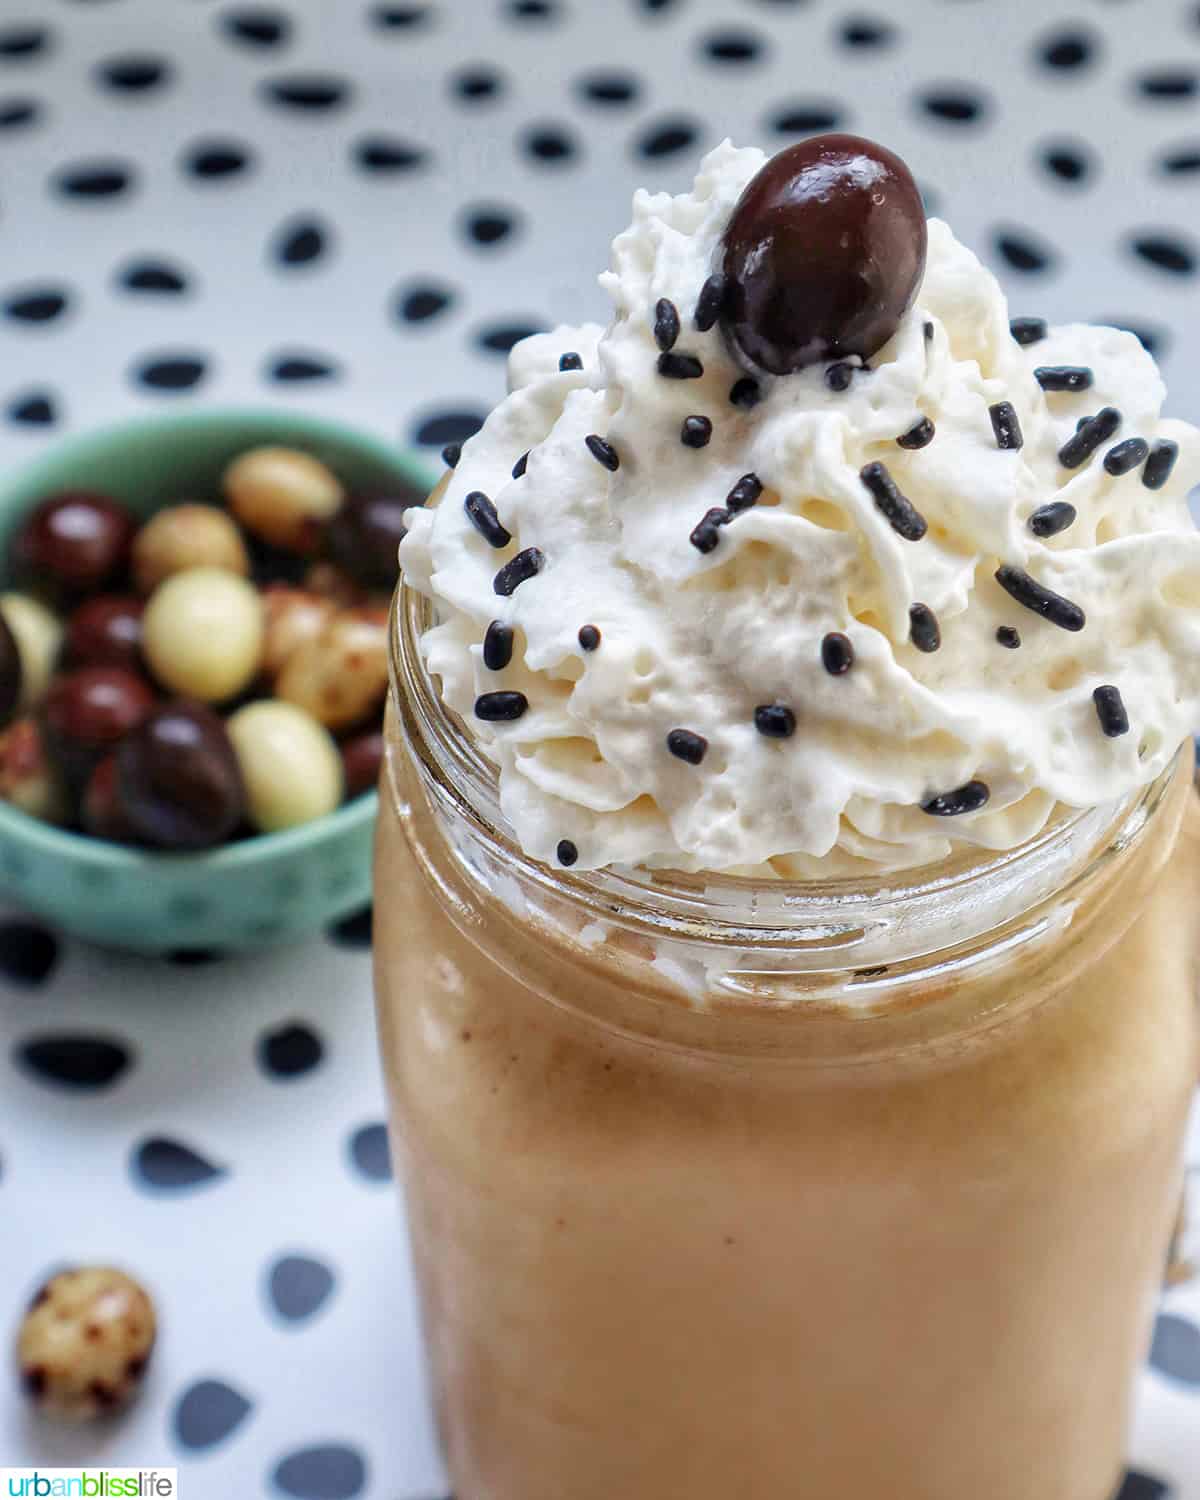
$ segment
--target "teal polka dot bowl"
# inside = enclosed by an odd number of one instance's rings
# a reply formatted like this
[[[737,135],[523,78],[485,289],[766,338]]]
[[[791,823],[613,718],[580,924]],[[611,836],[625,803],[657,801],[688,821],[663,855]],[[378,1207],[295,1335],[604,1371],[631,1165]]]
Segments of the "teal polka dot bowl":
[[[320,929],[365,906],[371,897],[371,854],[377,797],[368,792],[319,820],[283,832],[256,836],[206,852],[174,855],[130,848],[44,824],[0,801],[0,898],[25,908],[67,932],[109,947],[156,954],[185,949],[239,950],[286,942]],[[0,480],[0,557],[6,557],[11,536],[32,506],[45,495],[73,487],[107,491],[143,516],[180,499],[217,496],[221,471],[234,455],[265,442],[301,449],[325,461],[351,489],[401,484],[425,493],[436,478],[424,461],[346,427],[294,411],[198,409],[106,427],[67,440]]]

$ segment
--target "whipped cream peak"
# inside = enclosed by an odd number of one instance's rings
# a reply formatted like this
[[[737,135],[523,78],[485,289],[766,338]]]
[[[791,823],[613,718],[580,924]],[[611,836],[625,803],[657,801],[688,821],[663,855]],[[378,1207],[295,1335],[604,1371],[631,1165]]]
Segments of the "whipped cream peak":
[[[427,509],[413,512],[400,555],[407,584],[435,601],[437,618],[421,639],[426,666],[498,768],[501,806],[521,845],[535,858],[587,868],[627,863],[808,878],[936,861],[961,842],[999,850],[1033,837],[1057,806],[1086,807],[1122,797],[1159,775],[1200,716],[1200,545],[1185,500],[1200,475],[1200,433],[1159,415],[1165,391],[1153,360],[1131,333],[1076,323],[1014,338],[1000,285],[939,219],[929,220],[925,277],[893,337],[869,359],[748,378],[717,326],[698,332],[693,315],[736,203],[767,157],[726,143],[706,156],[689,194],[638,193],[602,280],[615,308],[610,325],[563,328],[519,343],[510,356],[510,393],[469,442]],[[477,491],[493,504],[501,533],[484,536],[465,502]],[[679,337],[665,353],[654,336],[664,298],[678,314]],[[484,640],[494,621],[511,652],[485,655]],[[502,594],[496,576],[516,559],[520,583]],[[579,353],[581,369],[558,367],[566,351]]]

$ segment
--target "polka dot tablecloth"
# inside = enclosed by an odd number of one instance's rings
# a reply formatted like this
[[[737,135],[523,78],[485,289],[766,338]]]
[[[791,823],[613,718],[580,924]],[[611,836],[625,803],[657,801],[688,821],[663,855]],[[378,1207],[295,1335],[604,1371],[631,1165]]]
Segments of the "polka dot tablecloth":
[[[0,462],[18,464],[61,434],[128,414],[201,401],[303,405],[435,451],[471,432],[502,389],[504,354],[526,331],[606,313],[594,277],[638,183],[681,189],[702,150],[725,135],[772,144],[841,124],[885,139],[912,163],[929,202],[1001,275],[1018,313],[1114,321],[1133,328],[1160,356],[1179,414],[1199,408],[1200,6],[1180,0],[860,0],[431,0],[0,0]],[[406,1250],[390,1177],[370,1008],[368,912],[296,950],[233,960],[137,961],[90,951],[12,915],[0,920],[0,1286],[11,1316],[48,1270],[66,1261],[116,1260],[144,1277],[159,1300],[164,1332],[145,1399],[123,1421],[84,1432],[57,1431],[27,1416],[14,1388],[0,1385],[0,1464],[178,1464],[186,1499],[440,1500],[446,1491],[426,1410]],[[1167,1292],[1143,1381],[1124,1500],[1200,1500],[1200,1283]]]

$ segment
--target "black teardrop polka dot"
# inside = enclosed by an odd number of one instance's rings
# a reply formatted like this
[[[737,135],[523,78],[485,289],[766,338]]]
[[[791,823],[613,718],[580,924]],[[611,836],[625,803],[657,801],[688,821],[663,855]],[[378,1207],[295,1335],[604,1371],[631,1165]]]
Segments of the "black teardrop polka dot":
[[[288,1255],[278,1259],[268,1271],[267,1288],[270,1304],[277,1315],[288,1323],[298,1323],[313,1317],[329,1299],[335,1287],[335,1275],[326,1264],[310,1256]]]
[[[211,1378],[198,1381],[187,1388],[177,1400],[171,1420],[172,1433],[177,1447],[190,1452],[200,1452],[208,1450],[228,1439],[253,1411],[253,1403],[230,1384]]]
[[[352,1134],[349,1144],[349,1153],[352,1164],[360,1174],[373,1182],[382,1182],[390,1179],[392,1172],[390,1149],[385,1124],[376,1122],[361,1127]]]
[[[204,356],[184,353],[174,353],[146,357],[133,367],[133,378],[136,383],[156,392],[179,392],[193,389],[203,381],[207,372],[208,362]]]
[[[331,238],[330,231],[319,218],[307,216],[302,216],[288,221],[277,230],[271,244],[271,258],[284,267],[307,266],[319,260],[327,253]]]
[[[1123,1483],[1112,1500],[1171,1500],[1170,1485],[1142,1471],[1129,1470],[1124,1477]]]
[[[295,1500],[352,1500],[363,1492],[367,1476],[365,1461],[357,1449],[341,1444],[325,1444],[302,1449],[288,1455],[279,1462],[272,1475],[273,1484],[281,1491]]]
[[[701,127],[693,120],[683,117],[667,117],[651,122],[642,129],[635,142],[635,154],[647,160],[656,160],[671,156],[676,156],[694,147],[701,137]]]
[[[292,29],[291,19],[285,11],[272,7],[244,6],[219,16],[219,23],[224,33],[235,41],[259,49],[275,48],[289,41]]]
[[[554,124],[534,125],[523,134],[522,147],[527,156],[539,164],[555,165],[567,162],[579,153],[579,144],[572,132],[565,126]]]
[[[896,41],[896,32],[889,22],[878,17],[865,15],[851,17],[844,21],[839,29],[838,37],[843,46],[854,49],[877,50],[891,46]]]
[[[307,112],[324,112],[337,109],[348,103],[351,95],[351,86],[348,80],[331,75],[303,74],[268,80],[261,85],[263,94],[271,103],[291,110]]]
[[[380,4],[373,7],[371,13],[372,24],[383,30],[402,31],[411,31],[428,23],[431,19],[432,9],[429,4]]]
[[[0,101],[0,130],[15,130],[35,123],[40,116],[40,106],[36,100],[26,97],[2,97]]]
[[[8,421],[18,425],[40,427],[52,425],[58,420],[58,407],[53,395],[45,391],[26,392],[10,398],[5,407],[5,415]]]
[[[584,102],[602,106],[606,108],[621,107],[635,103],[640,96],[641,88],[639,80],[632,74],[623,71],[606,69],[590,73],[580,78],[576,85],[576,93]]]
[[[40,1081],[78,1091],[97,1091],[114,1084],[128,1069],[132,1060],[129,1048],[116,1040],[104,1037],[59,1033],[31,1038],[20,1044],[15,1053],[16,1060],[23,1069]]]
[[[20,985],[31,986],[39,985],[47,979],[55,967],[59,953],[58,942],[50,932],[35,924],[20,920],[0,921],[0,975]],[[34,396],[26,399],[38,400],[47,398]]]
[[[245,172],[252,164],[253,154],[249,146],[230,140],[209,140],[196,143],[184,149],[180,160],[183,170],[194,178],[206,180],[227,179]]]
[[[415,423],[412,434],[412,440],[419,445],[440,448],[449,442],[463,442],[483,426],[485,414],[477,409],[465,410],[440,411],[420,419]]]
[[[1172,234],[1147,233],[1133,237],[1131,244],[1134,253],[1147,264],[1174,275],[1191,275],[1196,269],[1196,256],[1194,250],[1183,238]]]
[[[503,77],[498,70],[487,64],[477,64],[460,69],[450,80],[452,91],[459,99],[472,104],[494,99],[502,93],[504,85]]]
[[[358,167],[368,173],[382,175],[408,172],[426,164],[430,156],[425,148],[400,138],[375,134],[362,139],[353,146],[353,159]]]
[[[821,101],[803,101],[780,106],[770,115],[767,128],[778,134],[800,136],[838,128],[843,124],[844,117],[840,107]]]
[[[135,185],[135,172],[129,164],[113,160],[78,163],[64,167],[53,178],[53,187],[60,193],[70,198],[90,200],[108,199],[124,194]]]
[[[313,354],[287,353],[267,358],[266,373],[268,379],[280,383],[308,382],[335,378],[339,373],[339,363],[331,357],[318,356]]]
[[[1138,91],[1147,99],[1169,101],[1190,99],[1200,93],[1200,72],[1192,68],[1168,66],[1149,70],[1141,74],[1137,80]]]
[[[167,82],[171,71],[169,63],[161,57],[137,55],[129,55],[110,58],[96,65],[96,79],[104,87],[116,93],[141,94],[157,88]]]
[[[257,1055],[259,1065],[268,1076],[279,1079],[295,1078],[311,1071],[319,1065],[324,1055],[324,1046],[320,1037],[311,1027],[298,1023],[292,1023],[265,1034],[258,1040]]]
[[[118,271],[116,279],[120,287],[130,292],[176,295],[184,293],[189,289],[189,280],[186,273],[168,261],[155,259],[131,261]]]
[[[764,40],[757,34],[748,30],[731,28],[713,32],[701,39],[702,56],[713,63],[740,65],[755,62],[764,56],[767,50]]]
[[[47,51],[51,40],[51,32],[43,25],[22,23],[0,27],[0,58],[23,59],[34,57]]]
[[[372,942],[373,922],[373,908],[368,906],[336,923],[329,931],[329,938],[338,946],[359,949],[369,948]],[[452,413],[444,417],[433,419],[444,423],[445,436],[417,437],[418,442],[441,446],[447,442],[464,440],[482,425],[482,419],[469,426],[469,430],[464,430],[465,424],[454,425]]]
[[[1057,257],[1051,248],[1033,237],[1030,232],[1013,230],[998,230],[992,239],[998,254],[1009,268],[1022,273],[1033,274],[1049,270],[1054,264]]]
[[[463,228],[468,240],[479,246],[489,247],[499,244],[512,236],[519,224],[519,214],[500,206],[480,205],[465,211],[463,219]]]
[[[1080,142],[1059,141],[1045,143],[1040,150],[1039,158],[1049,175],[1063,182],[1077,184],[1087,180],[1092,170],[1092,161],[1090,149]]]
[[[935,121],[951,125],[967,125],[981,120],[986,114],[986,102],[982,94],[966,85],[943,85],[924,90],[918,97],[918,102],[922,110]]]
[[[417,283],[401,289],[396,295],[396,313],[400,320],[409,323],[427,323],[452,307],[456,299],[454,291],[448,287],[435,283]]]
[[[487,325],[476,334],[477,345],[485,352],[500,355],[507,355],[515,344],[532,335],[544,331],[544,325],[531,322],[520,323]]]
[[[517,21],[545,21],[557,19],[562,14],[557,0],[508,0],[507,11],[510,18]]]
[[[1174,175],[1188,175],[1200,172],[1200,141],[1168,149],[1159,159],[1159,165],[1162,171]]]
[[[155,1191],[180,1191],[212,1183],[226,1175],[226,1170],[183,1143],[166,1137],[150,1137],[135,1147],[131,1159],[131,1169],[135,1185]]]
[[[54,287],[25,289],[5,299],[2,309],[4,316],[14,321],[35,324],[47,323],[59,317],[68,308],[69,296],[65,289]]]
[[[1054,31],[1041,39],[1036,46],[1036,58],[1044,67],[1060,72],[1077,72],[1087,67],[1095,59],[1097,48],[1094,36],[1085,29],[1071,27]]]
[[[1185,1387],[1200,1388],[1200,1326],[1182,1316],[1164,1312],[1159,1315],[1155,1325],[1149,1361],[1152,1368],[1170,1380]]]

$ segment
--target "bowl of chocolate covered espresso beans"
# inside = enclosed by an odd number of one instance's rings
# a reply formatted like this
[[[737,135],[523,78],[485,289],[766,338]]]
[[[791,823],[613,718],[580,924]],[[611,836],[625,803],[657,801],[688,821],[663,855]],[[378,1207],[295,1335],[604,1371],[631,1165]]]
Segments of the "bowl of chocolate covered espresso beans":
[[[423,502],[431,477],[418,460],[366,435],[297,413],[211,410],[124,424],[66,441],[0,483],[0,896],[102,945],[151,952],[230,951],[286,941],[351,914],[370,901],[370,860],[387,682],[388,611],[407,508]]]

